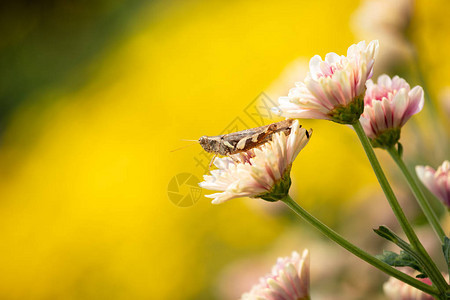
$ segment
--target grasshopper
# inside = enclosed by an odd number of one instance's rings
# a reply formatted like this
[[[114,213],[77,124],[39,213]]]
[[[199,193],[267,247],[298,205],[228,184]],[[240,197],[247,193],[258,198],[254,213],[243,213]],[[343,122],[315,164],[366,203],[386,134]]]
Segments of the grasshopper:
[[[247,151],[251,149],[259,146],[271,140],[273,135],[278,132],[283,132],[289,136],[291,129],[290,127],[294,121],[293,119],[286,119],[286,120],[259,127],[244,130],[227,134],[215,136],[202,136],[198,141],[204,150],[210,153],[215,153],[214,160],[215,156],[220,155],[227,156]]]

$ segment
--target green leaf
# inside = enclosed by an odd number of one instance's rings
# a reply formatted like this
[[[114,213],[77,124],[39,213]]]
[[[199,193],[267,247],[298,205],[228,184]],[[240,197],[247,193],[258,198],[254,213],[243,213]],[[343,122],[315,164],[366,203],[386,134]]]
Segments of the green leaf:
[[[406,241],[401,238],[386,226],[381,226],[377,229],[373,229],[375,233],[376,233],[380,236],[392,242],[410,254],[414,256],[415,255],[414,251],[411,247]]]
[[[397,151],[399,155],[400,159],[402,157],[403,153],[403,147],[401,143],[399,141],[397,144]]]
[[[428,276],[425,271],[424,271],[426,267],[418,254],[414,250],[406,241],[401,238],[391,230],[385,226],[381,226],[377,229],[373,229],[375,233],[399,246],[402,250],[399,254],[389,251],[384,251],[382,255],[376,257],[390,265],[396,267],[410,267],[420,272],[420,274],[416,276],[419,278],[427,278]]]
[[[443,251],[445,259],[447,264],[447,267],[450,271],[450,239],[447,237],[445,237],[444,240],[444,244],[442,246]]]
[[[375,233],[376,233],[380,236],[396,244],[398,244],[401,239],[391,230],[385,226],[381,226],[377,229],[373,229]]]
[[[420,274],[416,276],[419,278],[426,278],[428,277],[425,273],[421,266],[416,260],[413,256],[404,251],[400,251],[400,254],[390,251],[383,251],[383,255],[377,255],[376,257],[380,260],[394,267],[409,267],[415,270],[420,272]]]

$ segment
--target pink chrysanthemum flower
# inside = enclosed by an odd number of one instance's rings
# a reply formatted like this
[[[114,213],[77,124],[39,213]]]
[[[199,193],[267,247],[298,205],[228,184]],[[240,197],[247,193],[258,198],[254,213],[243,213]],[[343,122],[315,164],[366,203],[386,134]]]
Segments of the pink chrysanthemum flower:
[[[416,166],[416,172],[419,178],[426,187],[438,198],[442,201],[447,208],[450,208],[450,162],[446,160],[440,167],[436,170],[428,166]]]
[[[290,171],[292,163],[302,148],[307,144],[312,133],[300,127],[298,120],[295,120],[292,125],[290,134],[287,136],[282,131],[273,135],[272,140],[256,148],[251,149],[247,151],[222,158],[216,158],[214,164],[218,169],[211,171],[211,175],[204,175],[204,181],[199,184],[203,188],[218,191],[222,192],[205,196],[213,199],[212,204],[218,204],[231,199],[241,197],[261,198],[270,201],[276,201],[282,199],[287,195],[290,185]]]
[[[394,300],[435,300],[432,296],[421,291],[403,282],[391,277],[383,286],[384,292],[389,299]],[[424,278],[416,278],[419,280],[431,286],[431,280],[427,278],[423,279]]]
[[[345,124],[352,124],[356,122],[363,111],[363,97],[366,81],[372,76],[373,70],[374,59],[378,50],[378,41],[373,41],[368,45],[363,41],[348,48],[347,56],[340,56],[335,53],[328,53],[323,61],[319,55],[315,55],[310,61],[310,71],[304,81],[296,83],[296,87],[290,90],[288,96],[279,98],[279,111],[284,117],[295,118],[326,119]]]
[[[386,75],[380,75],[376,85],[371,79],[367,83],[367,89],[364,101],[365,103],[364,112],[361,117],[360,121],[367,136],[372,140],[372,144],[376,147],[388,148],[394,146],[398,141],[400,137],[400,129],[409,119],[413,115],[421,111],[424,104],[424,95],[423,90],[419,85],[410,90],[409,84],[403,79],[397,76],[391,78]]]
[[[301,257],[297,252],[293,252],[291,257],[278,258],[276,265],[272,268],[272,272],[261,278],[259,283],[253,287],[251,291],[248,293],[243,294],[241,300],[310,300],[309,291],[309,255],[308,250],[304,250]]]

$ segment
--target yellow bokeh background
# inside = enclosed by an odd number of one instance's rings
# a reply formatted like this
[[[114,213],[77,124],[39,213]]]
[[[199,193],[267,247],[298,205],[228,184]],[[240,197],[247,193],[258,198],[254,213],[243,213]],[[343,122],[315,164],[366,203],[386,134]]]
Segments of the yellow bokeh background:
[[[234,260],[265,252],[287,228],[293,226],[288,213],[272,214],[269,209],[257,209],[248,202],[260,200],[237,199],[215,207],[203,195],[195,205],[185,208],[174,205],[167,195],[168,182],[177,174],[188,172],[199,178],[205,173],[195,165],[194,159],[201,150],[199,144],[177,151],[172,150],[190,144],[182,140],[218,134],[281,75],[286,66],[299,57],[309,58],[316,54],[324,55],[328,52],[345,53],[348,46],[357,41],[349,26],[351,16],[360,3],[356,1],[249,1],[161,1],[138,12],[127,35],[103,51],[86,65],[89,77],[75,87],[68,88],[65,84],[35,91],[14,113],[4,133],[0,150],[0,299],[221,299],[216,290],[221,270]],[[380,192],[357,138],[350,128],[329,122],[304,120],[303,126],[314,129],[313,137],[293,166],[293,196],[309,210],[332,226],[344,221],[339,217],[368,195]],[[429,68],[427,74],[434,94],[450,82],[450,42],[448,13],[450,6],[446,1],[416,1],[417,36],[422,42],[424,61]],[[268,94],[273,101],[284,94]],[[310,241],[304,240],[304,248],[311,247]],[[369,232],[373,223],[360,230]],[[285,249],[287,254],[296,249]]]

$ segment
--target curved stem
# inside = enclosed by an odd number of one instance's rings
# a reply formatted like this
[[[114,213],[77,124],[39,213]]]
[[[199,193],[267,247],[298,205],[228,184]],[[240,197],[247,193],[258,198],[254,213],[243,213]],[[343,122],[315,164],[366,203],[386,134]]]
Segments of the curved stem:
[[[293,200],[288,194],[282,201],[298,215],[317,229],[326,236],[356,256],[389,275],[398,279],[410,285],[431,295],[436,296],[438,295],[437,290],[433,287],[422,282],[392,267],[371,255],[348,241],[336,232],[310,214]]]
[[[353,126],[359,138],[369,160],[376,176],[391,207],[396,217],[407,237],[412,247],[422,258],[426,263],[423,267],[427,272],[432,282],[436,285],[439,290],[441,295],[445,295],[448,285],[438,268],[424,248],[406,217],[381,167],[376,156],[368,138],[367,137],[359,121],[357,121]]]
[[[411,173],[408,169],[398,152],[392,147],[387,150],[397,165],[401,170],[407,181],[416,198],[418,203],[439,239],[442,245],[444,243],[445,233],[441,225],[437,216],[420,188],[417,180]]]

